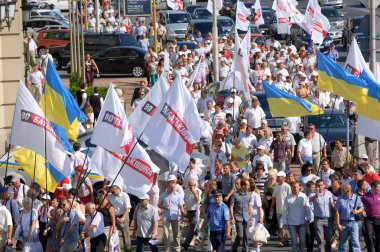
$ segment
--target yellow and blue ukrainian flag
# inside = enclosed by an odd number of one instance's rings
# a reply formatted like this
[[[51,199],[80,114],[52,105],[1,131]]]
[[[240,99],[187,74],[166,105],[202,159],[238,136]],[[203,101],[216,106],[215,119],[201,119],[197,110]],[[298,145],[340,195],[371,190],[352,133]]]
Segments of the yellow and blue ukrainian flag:
[[[371,119],[380,121],[380,84],[375,81],[372,77],[368,75],[366,71],[363,71],[358,78],[366,82],[368,86],[368,96],[362,101],[357,102],[356,107],[356,112],[364,116]]]
[[[311,103],[310,102],[290,94],[271,85],[264,80],[262,83],[268,102],[271,113],[273,117],[286,117],[297,116],[316,115],[323,114],[323,110],[316,105]]]
[[[82,110],[81,110],[68,89],[66,89],[62,83],[61,79],[52,62],[49,59],[46,74],[46,82],[41,103],[41,107],[45,115],[52,125],[57,135],[67,151],[72,151],[72,146],[69,144],[68,139],[77,140],[78,134],[78,126],[80,122],[84,122],[86,118]]]
[[[347,100],[355,101],[357,102],[366,103],[367,96],[368,92],[368,84],[361,79],[356,77],[348,72],[342,67],[336,63],[320,52],[318,52],[318,88],[321,90],[328,91],[336,95],[342,96]]]

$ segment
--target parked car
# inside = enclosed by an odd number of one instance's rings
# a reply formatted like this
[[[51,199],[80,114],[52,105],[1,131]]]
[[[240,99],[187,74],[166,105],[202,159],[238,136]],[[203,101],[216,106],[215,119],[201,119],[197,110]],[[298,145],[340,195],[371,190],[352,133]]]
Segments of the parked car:
[[[192,34],[196,34],[199,32],[201,32],[202,37],[205,38],[207,37],[207,34],[212,32],[212,29],[213,23],[211,19],[199,19],[197,20],[191,20],[189,24],[188,25],[187,33]],[[228,32],[224,31],[222,26],[218,21],[217,25],[218,31],[218,35],[219,37],[228,36]]]
[[[339,13],[334,7],[322,7],[321,10],[322,14],[329,20],[331,27],[335,27],[336,29],[343,30],[344,26],[344,21],[342,17],[345,15],[343,13]]]
[[[187,32],[187,28],[191,18],[190,14],[184,11],[164,10],[158,12],[160,22],[165,25],[166,29],[167,29],[166,40],[180,39],[184,39]]]
[[[342,30],[338,29],[334,27],[331,27],[329,31],[328,32],[329,35],[332,39],[335,44],[339,44],[342,40],[342,34],[343,34]]]
[[[192,15],[195,9],[200,8],[204,8],[204,6],[200,5],[189,5],[185,7],[185,11],[187,12],[191,15]]]
[[[192,19],[207,19],[212,18],[212,14],[206,9],[208,8],[203,7],[201,8],[196,8],[193,13],[192,15]]]
[[[347,119],[346,115],[339,110],[325,109],[324,114],[320,115],[316,115],[308,116],[304,117],[304,121],[303,124],[305,128],[309,123],[313,123],[315,125],[316,131],[322,135],[326,142],[327,148],[327,153],[330,157],[332,152],[335,147],[335,140],[340,137],[343,141],[343,145],[346,146]],[[350,125],[350,146],[352,146],[351,129],[351,124],[349,121]]]
[[[69,44],[70,40],[70,30],[66,29],[62,30],[58,30],[52,29],[50,30],[41,30],[38,32],[37,41],[36,40],[38,49],[37,50],[39,55],[43,54],[46,48],[48,48],[60,46],[65,46]]]
[[[232,28],[234,26],[234,22],[232,18],[225,16],[218,16],[217,19],[217,23],[220,24],[223,30],[223,34],[228,34],[228,33]]]
[[[249,29],[250,27],[251,37],[251,41],[254,42],[261,48],[261,46],[265,45],[265,37],[262,35],[260,30],[258,26],[253,24],[250,24]],[[244,38],[247,32],[238,29],[237,31],[239,35],[239,37]],[[230,35],[231,38],[234,38],[235,34],[235,29],[234,26],[231,30]]]
[[[52,10],[56,12],[57,14],[61,15],[61,10],[59,9],[53,4],[45,2],[41,2],[37,3],[31,3],[26,6],[26,9],[31,10],[36,10],[34,9],[40,10],[38,9],[48,10]],[[25,20],[23,21],[27,21],[29,20]]]
[[[320,6],[332,6],[336,7],[343,8],[343,0],[320,0],[319,2]]]
[[[84,49],[85,53],[95,54],[94,53],[105,49],[110,47],[119,46],[138,46],[136,41],[133,35],[124,33],[93,33],[92,32],[84,34]],[[53,57],[54,63],[57,69],[61,69],[63,65],[66,66],[70,59],[70,43],[65,46],[55,47],[50,48],[50,53]]]
[[[53,19],[62,20],[62,19],[68,22],[68,20],[63,16],[59,14],[53,10],[47,9],[32,9],[30,15],[32,19],[46,18]]]
[[[305,46],[309,46],[311,42],[311,36],[305,31],[297,25],[293,24],[291,28],[291,34],[287,37],[292,40],[294,45],[298,48],[299,48],[303,45]],[[333,43],[333,40],[329,34],[327,34],[322,43],[323,44],[319,44],[319,49],[322,51],[327,51],[331,43]]]
[[[69,23],[68,21],[64,19],[60,20],[44,18],[39,18],[41,19],[33,19],[29,21],[24,22],[23,25],[24,30],[33,29],[31,30],[38,31],[47,26],[51,26],[53,25],[57,26],[66,27],[66,29],[69,29]]]
[[[363,18],[363,16],[357,16],[353,17],[347,17],[345,21],[344,30],[343,28],[342,43],[344,49],[348,48],[351,42],[353,36],[358,40],[360,39],[358,38],[364,37],[364,33],[361,30],[360,25],[361,21]]]
[[[96,53],[92,55],[92,59],[96,62],[101,76],[120,75],[127,75],[135,77],[141,77],[145,76],[146,72],[144,57],[147,53],[147,51],[139,47],[133,46],[118,46],[114,47],[111,47]],[[68,64],[66,71],[69,73],[71,72],[71,64]]]

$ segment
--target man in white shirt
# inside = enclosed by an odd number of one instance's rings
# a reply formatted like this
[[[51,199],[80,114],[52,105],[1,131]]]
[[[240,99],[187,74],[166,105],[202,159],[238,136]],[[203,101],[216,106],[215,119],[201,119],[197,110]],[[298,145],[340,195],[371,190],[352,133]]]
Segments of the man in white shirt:
[[[240,136],[239,134],[239,139],[243,140],[242,141],[243,146],[247,148],[250,151],[254,150],[258,145],[258,142],[256,137],[253,133],[253,131],[251,127],[249,126],[248,125],[245,132],[241,132]]]
[[[31,34],[28,34],[26,39],[25,42],[27,45],[27,56],[29,67],[30,70],[36,63],[36,59],[35,59],[37,52],[37,46],[34,40],[33,39]]]
[[[296,142],[294,136],[289,132],[289,128],[288,125],[284,124],[283,124],[281,128],[281,133],[283,136],[284,141],[285,141],[290,148],[291,151],[290,156],[287,152],[286,163],[287,167],[290,167],[292,158],[294,157],[295,151]]]
[[[73,146],[74,152],[71,156],[72,164],[73,164],[73,168],[75,168],[78,166],[82,166],[84,170],[87,170],[91,160],[90,157],[82,152],[81,151],[81,144],[78,142],[74,142]]]
[[[3,248],[6,244],[9,245],[12,243],[12,233],[13,227],[12,218],[11,214],[5,206],[1,204],[0,207],[0,248]],[[9,190],[5,187],[1,187],[0,189],[2,192],[6,192]]]
[[[304,134],[304,138],[299,141],[298,146],[297,153],[297,157],[300,163],[301,168],[304,163],[308,163],[313,164],[312,151],[311,135],[310,131],[305,131]]]
[[[273,164],[271,158],[267,155],[265,153],[265,147],[262,145],[261,145],[257,147],[257,151],[258,153],[253,159],[252,163],[252,167],[255,167],[258,162],[262,163],[264,167],[264,174],[267,174],[269,170],[270,170],[273,168]],[[251,172],[250,170],[249,173]]]
[[[197,103],[198,112],[201,113],[205,113],[206,116],[205,110],[206,111],[207,109],[207,102],[211,101],[214,105],[215,103],[215,102],[212,97],[208,96],[206,90],[201,90],[201,96],[198,100]]]
[[[104,225],[103,214],[100,212],[96,211],[96,207],[94,203],[87,203],[86,206],[86,214],[87,212],[86,221],[83,230],[81,234],[81,238],[84,239],[87,237],[90,237],[91,251],[105,251],[107,246],[107,238],[105,234],[104,233]]]
[[[285,120],[288,126],[289,130],[290,133],[295,135],[299,135],[301,123],[301,118],[299,117],[286,117]]]
[[[205,128],[201,135],[200,140],[198,144],[198,149],[199,151],[207,156],[209,156],[211,152],[211,147],[212,141],[211,143],[213,132],[213,131],[209,122],[205,120],[205,115],[202,113],[199,114],[202,119],[206,121],[205,126]]]
[[[127,193],[123,192],[120,185],[116,185],[114,184],[111,189],[111,194],[109,194],[107,198],[114,208],[115,210],[115,214],[116,222],[118,230],[122,232],[123,241],[124,249],[130,249],[131,247],[131,243],[129,231],[129,212],[131,208],[130,199]]]
[[[330,164],[328,159],[323,159],[321,162],[321,169],[318,175],[323,181],[326,189],[330,187],[331,187],[331,181],[329,177],[335,172],[334,170],[330,168]]]
[[[228,106],[224,108],[223,111],[226,115],[229,114],[231,114],[233,116],[233,120],[236,121],[237,119],[240,114],[240,113],[238,109],[234,108],[233,104],[234,102],[232,97],[230,97],[226,99],[227,105]]]
[[[311,134],[312,149],[312,153],[313,163],[312,161],[313,167],[313,174],[317,174],[320,164],[321,158],[325,158],[327,157],[326,144],[325,140],[322,135],[317,132],[316,133],[316,128],[314,124],[310,123],[309,122],[308,129]]]
[[[33,65],[33,69],[32,72],[28,75],[27,80],[27,86],[37,103],[39,104],[41,100],[43,86],[45,85],[45,79],[42,72],[38,70],[38,67],[36,63]]]
[[[227,100],[228,102],[229,98],[231,98],[233,99],[233,103],[235,111],[239,111],[239,109],[242,103],[242,101],[241,97],[237,95],[237,90],[234,88],[233,87],[230,91],[230,96],[227,97],[224,102],[223,107],[226,108],[228,104],[227,105]]]
[[[249,126],[256,130],[261,127],[261,121],[265,119],[266,116],[263,110],[259,105],[258,97],[254,96],[252,98],[252,103],[251,107],[247,108],[245,112],[244,113],[243,117],[247,119],[248,123]]]
[[[281,48],[281,44],[276,40],[275,41],[274,35],[271,35],[270,39],[267,39],[266,42],[266,46],[272,46],[277,49]]]

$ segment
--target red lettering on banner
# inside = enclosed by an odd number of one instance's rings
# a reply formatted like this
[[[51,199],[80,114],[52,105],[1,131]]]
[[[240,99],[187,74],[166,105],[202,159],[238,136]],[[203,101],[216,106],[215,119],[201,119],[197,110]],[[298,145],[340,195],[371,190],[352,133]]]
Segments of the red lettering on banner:
[[[102,120],[102,121],[111,125],[121,130],[122,128],[122,121],[121,117],[109,111],[106,111]]]
[[[245,15],[241,13],[238,13],[238,16],[239,20],[243,21],[247,21],[247,19]]]
[[[360,72],[359,70],[354,68],[354,67],[349,64],[346,65],[346,70],[350,73],[357,77],[359,77],[360,73]]]
[[[310,7],[308,11],[308,12],[310,16],[310,17],[314,19],[314,10]]]
[[[167,121],[180,136],[182,138],[186,145],[186,153],[191,156],[192,151],[192,147],[191,143],[187,140],[189,137],[190,133],[186,125],[181,118],[166,102],[161,111],[161,115],[163,115],[167,120]]]
[[[261,12],[260,11],[256,13],[254,21],[256,24],[258,21],[262,16]]]
[[[315,22],[314,25],[314,30],[323,34],[323,29],[321,25],[321,24]]]
[[[130,158],[126,159],[126,156],[115,154],[117,153],[112,152],[111,154],[116,158],[127,165],[132,169],[139,173],[145,177],[152,183],[153,183],[154,175],[154,173],[152,169],[149,164],[140,159],[136,158],[128,157]]]
[[[45,130],[49,133],[55,138],[59,141],[55,131],[49,121],[35,113],[29,111],[23,110],[21,110],[21,121],[30,123],[39,127]]]

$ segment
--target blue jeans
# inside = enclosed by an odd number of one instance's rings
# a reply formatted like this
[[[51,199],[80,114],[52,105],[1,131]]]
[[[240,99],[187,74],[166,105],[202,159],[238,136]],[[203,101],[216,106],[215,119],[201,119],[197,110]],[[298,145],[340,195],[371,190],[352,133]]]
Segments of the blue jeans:
[[[157,252],[159,251],[157,245],[153,245],[149,243],[150,238],[137,237],[136,252],[144,252],[144,244],[147,243],[148,243],[152,252]]]
[[[305,250],[306,244],[306,225],[304,224],[300,224],[302,225],[287,225],[288,229],[290,233],[291,240],[292,246],[292,251],[295,252],[302,252]],[[299,237],[299,245],[298,242],[297,237]]]
[[[359,239],[359,230],[358,223],[355,221],[341,221],[342,229],[342,230],[339,234],[339,243],[338,252],[346,252],[347,248],[346,243],[349,237],[350,237],[350,243],[352,247],[352,252],[359,252],[361,251]]]
[[[301,157],[302,160],[304,164],[310,163],[308,164],[313,164],[313,160],[312,157]]]

